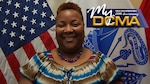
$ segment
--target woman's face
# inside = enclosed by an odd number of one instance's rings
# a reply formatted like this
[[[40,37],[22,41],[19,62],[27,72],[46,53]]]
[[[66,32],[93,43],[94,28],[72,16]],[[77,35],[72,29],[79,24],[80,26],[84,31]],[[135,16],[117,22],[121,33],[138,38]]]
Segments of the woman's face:
[[[71,52],[72,52],[81,48],[82,46],[82,44],[84,40],[84,22],[83,22],[81,14],[74,10],[70,9],[71,10],[64,10],[60,12],[57,16],[56,21],[56,38],[59,45],[59,48],[64,51]]]

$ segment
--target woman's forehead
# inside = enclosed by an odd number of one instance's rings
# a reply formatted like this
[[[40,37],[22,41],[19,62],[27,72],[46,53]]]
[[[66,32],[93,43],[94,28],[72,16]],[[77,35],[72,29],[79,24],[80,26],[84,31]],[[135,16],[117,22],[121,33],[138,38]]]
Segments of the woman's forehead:
[[[59,13],[56,18],[56,20],[58,20],[64,18],[68,19],[73,18],[79,18],[80,19],[81,18],[82,20],[82,17],[80,13],[77,12],[79,11],[73,10],[64,10],[60,12]]]

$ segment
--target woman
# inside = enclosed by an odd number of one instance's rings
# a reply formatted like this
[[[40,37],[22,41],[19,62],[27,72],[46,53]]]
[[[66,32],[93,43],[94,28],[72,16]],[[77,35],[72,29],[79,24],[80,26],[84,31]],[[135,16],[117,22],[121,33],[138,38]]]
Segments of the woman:
[[[85,35],[84,34],[84,24],[81,9],[78,5],[74,4],[75,3],[67,2],[69,3],[64,3],[60,6],[59,7],[57,11],[56,22],[56,37],[59,47],[52,50],[39,53],[33,56],[27,64],[21,67],[20,68],[20,72],[22,75],[20,79],[19,84],[48,84],[106,84],[111,83],[118,84],[122,84],[122,81],[118,79],[120,79],[121,73],[117,68],[110,58],[103,54],[99,53],[92,52],[91,50],[84,48],[82,46],[84,39]]]

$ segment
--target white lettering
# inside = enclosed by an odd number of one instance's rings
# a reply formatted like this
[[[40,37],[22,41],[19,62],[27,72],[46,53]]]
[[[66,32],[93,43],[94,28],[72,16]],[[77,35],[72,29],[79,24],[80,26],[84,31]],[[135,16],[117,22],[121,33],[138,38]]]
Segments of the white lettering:
[[[107,15],[112,16],[116,16],[114,15],[113,15],[112,10],[107,11],[106,8],[106,4],[101,5],[103,6],[97,6],[96,8],[94,7],[90,8],[87,12],[88,14],[91,10],[91,13],[90,18],[93,18],[94,14],[100,14],[100,13],[105,16],[109,16]],[[106,24],[109,25],[111,21],[111,17],[110,20],[109,18]]]

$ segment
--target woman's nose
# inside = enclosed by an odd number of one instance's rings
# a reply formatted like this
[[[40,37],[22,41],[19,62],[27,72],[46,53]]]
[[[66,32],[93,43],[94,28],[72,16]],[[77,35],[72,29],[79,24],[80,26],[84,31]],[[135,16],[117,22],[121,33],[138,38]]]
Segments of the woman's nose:
[[[67,25],[64,30],[64,32],[73,32],[73,27],[72,29],[71,25]]]

